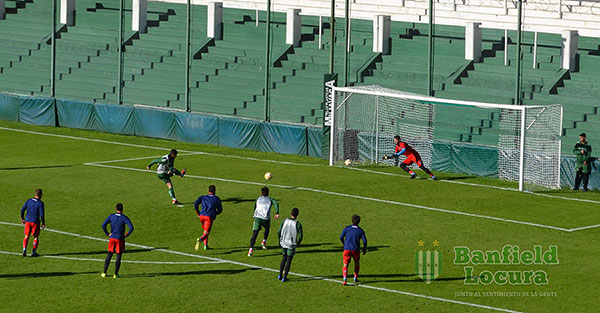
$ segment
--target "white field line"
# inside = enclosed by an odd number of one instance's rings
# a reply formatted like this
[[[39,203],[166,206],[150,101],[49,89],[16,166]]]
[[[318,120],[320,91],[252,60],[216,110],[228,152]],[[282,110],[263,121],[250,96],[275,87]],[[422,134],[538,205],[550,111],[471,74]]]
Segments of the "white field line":
[[[1,130],[20,132],[24,133],[47,136],[94,142],[108,144],[127,146],[148,149],[168,151],[172,148],[159,147],[135,144],[111,141],[89,138],[64,135],[40,132],[17,129],[4,127],[0,127]],[[248,160],[280,164],[304,166],[315,167],[322,166],[317,164],[299,163],[284,161],[279,161],[273,160],[238,156],[198,151],[182,150],[177,150],[182,152],[205,155]]]
[[[308,191],[332,195],[372,201],[409,207],[433,211],[453,214],[480,218],[505,222],[525,225],[556,230],[568,232],[569,229],[558,227],[514,220],[463,212],[430,207],[413,204],[367,197],[342,193],[311,188],[272,184],[267,184],[271,187],[275,187],[287,189],[300,190]],[[221,178],[192,175],[186,175],[186,177],[235,183],[255,185],[263,186],[266,184],[262,183],[244,181]],[[142,172],[154,172],[145,169],[141,169],[124,167],[92,163],[84,163],[84,165],[101,167]]]
[[[500,186],[484,185],[472,183],[458,181],[448,180],[440,180],[437,182],[444,183],[448,183],[464,185],[478,187],[484,187],[492,189],[496,189],[506,191],[520,192],[517,188],[501,187]],[[584,199],[573,198],[561,196],[551,195],[541,193],[529,192],[525,194],[545,197],[565,200],[572,201],[585,202],[597,204],[600,204],[600,201]],[[405,178],[411,178],[406,175],[400,175],[392,173],[382,172],[372,170],[357,168],[348,167],[348,169],[370,173],[389,176],[393,176]]]
[[[96,142],[101,143],[119,145],[149,149],[160,150],[167,150],[171,148],[158,147],[126,143],[87,138],[32,131],[10,128],[4,127],[0,127],[1,130],[12,131],[32,134],[71,139]],[[271,160],[267,159],[263,159],[230,155],[219,154],[199,151],[180,150],[178,151],[201,155],[205,155],[222,157],[240,159],[279,164],[293,165],[315,167],[319,167],[324,165]],[[440,182],[459,184],[477,187],[496,189],[510,191],[519,191],[517,189],[472,183],[452,181],[440,180]],[[572,201],[586,202],[600,204],[600,201],[589,200],[543,194],[535,193],[527,193],[531,195],[537,195],[546,197]],[[356,170],[378,174],[394,176],[401,176],[393,174],[374,171],[371,170],[352,168]]]
[[[171,265],[192,265],[215,264],[220,264],[225,262],[218,261],[196,262],[181,262],[159,261],[146,261],[126,260],[122,260],[123,263],[146,264]],[[105,262],[105,259],[81,258],[75,257],[71,257],[48,255],[41,255],[40,258],[46,258],[59,259],[81,261],[86,261]],[[22,253],[11,252],[5,251],[0,251],[0,254],[22,256]],[[112,262],[114,263],[115,261],[113,258]]]
[[[467,306],[502,312],[517,313],[521,313],[517,311],[478,304],[460,301],[438,297],[419,294],[392,289],[367,285],[348,283],[356,287],[357,287],[404,295],[414,297]],[[130,246],[153,250],[167,253],[204,259],[246,267],[264,270],[270,272],[279,273],[279,269],[269,268],[241,262],[193,254],[172,250],[155,248],[148,246],[130,243],[126,244]],[[288,274],[300,277],[331,282],[339,284],[343,283],[343,281],[317,276],[292,272]],[[88,236],[46,228],[45,230],[52,232],[76,237],[89,239],[99,241],[107,241],[104,239]],[[0,222],[0,224],[15,226],[24,226],[21,224]]]
[[[596,225],[585,226],[576,228],[569,229],[568,231],[571,232],[582,230],[596,228],[600,227],[600,224]]]

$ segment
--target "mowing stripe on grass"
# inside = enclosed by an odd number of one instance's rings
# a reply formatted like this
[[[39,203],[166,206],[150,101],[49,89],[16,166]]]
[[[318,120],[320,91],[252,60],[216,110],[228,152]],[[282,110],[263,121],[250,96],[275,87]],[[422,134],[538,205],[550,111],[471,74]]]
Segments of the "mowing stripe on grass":
[[[436,208],[413,204],[381,199],[367,197],[336,192],[316,189],[312,188],[282,185],[272,184],[268,186],[286,189],[301,190],[327,194],[332,195],[359,199],[404,206],[432,211],[447,213],[480,218],[525,225],[562,231],[569,232],[569,229],[558,227],[534,223],[483,215],[449,210]],[[264,183],[251,182],[245,181],[221,178],[192,175],[186,175],[186,177],[235,183],[264,186]],[[84,163],[84,165],[132,171],[145,172],[150,172],[154,173],[154,171],[144,169],[132,168],[110,165],[91,163]]]
[[[192,265],[215,264],[220,264],[225,262],[219,261],[194,262],[181,262],[159,261],[146,261],[126,260],[122,260],[123,263],[146,264],[171,265]],[[41,258],[46,258],[59,259],[81,261],[86,261],[105,262],[105,259],[80,258],[76,257],[70,257],[50,255],[40,255]],[[0,251],[0,254],[22,256],[22,253],[11,252],[7,251]],[[112,263],[117,262],[113,258]]]
[[[448,180],[439,180],[438,182],[444,183],[448,183],[464,185],[478,187],[484,187],[488,188],[501,190],[506,191],[520,192],[517,188],[501,187],[500,186],[484,185],[472,183],[458,181]],[[600,201],[585,199],[581,199],[561,196],[551,195],[540,193],[532,192],[528,192],[527,194],[545,197],[565,200],[592,203],[596,204],[600,204]],[[377,171],[365,169],[348,167],[353,170],[382,175],[399,177],[406,178],[410,178],[410,176],[384,172]]]
[[[70,139],[94,142],[108,144],[127,146],[139,148],[151,149],[156,150],[169,150],[172,148],[159,147],[135,144],[110,141],[105,140],[81,137],[48,133],[32,131],[2,127],[0,127],[1,130],[13,131],[31,134],[47,136]],[[317,164],[299,163],[284,161],[279,161],[273,160],[239,156],[222,154],[199,151],[181,150],[177,150],[182,152],[205,155],[248,160],[273,163],[280,164],[304,166],[315,167],[322,166]]]
[[[438,301],[479,308],[502,312],[519,313],[521,312],[517,311],[478,304],[431,296],[392,289],[367,285],[348,283],[352,286],[398,294],[425,299]],[[225,263],[263,270],[276,273],[279,273],[279,269],[276,269],[240,262],[230,260],[187,253],[178,251],[152,247],[138,244],[127,243],[127,245],[135,247],[158,251],[173,254],[198,258]],[[290,275],[317,280],[332,282],[339,284],[343,283],[343,281],[317,276],[292,272],[289,272]],[[61,234],[82,238],[106,242],[106,239],[99,238],[62,231],[46,228],[45,231],[48,231]],[[18,226],[23,227],[22,224],[4,222],[0,222],[1,225]]]
[[[0,127],[1,130],[11,131],[62,138],[95,142],[109,144],[128,146],[142,148],[158,150],[167,150],[171,148],[158,147],[126,143],[74,136],[56,134],[32,131],[4,127]],[[193,154],[215,156],[248,160],[280,164],[304,166],[316,167],[323,166],[318,164],[311,164],[272,160],[221,154],[198,151],[180,150],[179,151]],[[519,191],[516,189],[480,184],[442,180],[440,182],[459,184],[477,187],[497,189],[511,191]],[[600,204],[600,201],[581,199],[566,197],[535,193],[527,193],[529,194],[571,201],[586,202]],[[393,174],[362,169],[355,169],[358,170],[379,174],[395,176],[401,176]]]

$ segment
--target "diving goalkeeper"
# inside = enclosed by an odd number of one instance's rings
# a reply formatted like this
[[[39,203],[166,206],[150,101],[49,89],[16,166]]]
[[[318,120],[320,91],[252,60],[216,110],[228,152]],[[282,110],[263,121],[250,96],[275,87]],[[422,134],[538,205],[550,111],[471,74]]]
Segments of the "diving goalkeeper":
[[[403,155],[407,158],[398,166],[411,175],[411,179],[414,179],[416,177],[416,173],[409,169],[408,167],[414,163],[416,163],[419,168],[429,175],[433,180],[437,180],[437,178],[429,169],[424,166],[421,158],[418,152],[412,148],[409,144],[400,140],[400,136],[394,136],[395,152],[391,155],[386,155],[382,158],[385,160],[392,158],[397,158],[401,155]]]

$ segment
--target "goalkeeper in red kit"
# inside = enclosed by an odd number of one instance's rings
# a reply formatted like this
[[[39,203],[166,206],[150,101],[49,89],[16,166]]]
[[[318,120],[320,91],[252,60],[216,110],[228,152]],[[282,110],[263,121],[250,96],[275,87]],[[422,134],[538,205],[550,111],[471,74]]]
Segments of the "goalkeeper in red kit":
[[[407,158],[398,166],[411,175],[411,179],[414,179],[416,177],[416,173],[409,169],[408,167],[414,163],[416,163],[418,167],[430,176],[433,180],[437,180],[437,178],[429,169],[425,167],[420,156],[418,152],[411,147],[408,143],[401,141],[400,136],[394,136],[395,152],[391,155],[386,155],[382,158],[385,160],[392,158],[397,158],[401,155],[403,155]]]

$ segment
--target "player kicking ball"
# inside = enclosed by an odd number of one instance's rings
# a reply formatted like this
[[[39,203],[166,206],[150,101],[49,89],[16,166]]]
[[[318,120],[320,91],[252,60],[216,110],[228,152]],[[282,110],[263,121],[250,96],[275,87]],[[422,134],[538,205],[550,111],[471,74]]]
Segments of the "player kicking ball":
[[[196,213],[201,222],[203,230],[203,235],[196,240],[195,250],[198,251],[200,247],[200,243],[203,242],[204,244],[204,250],[208,250],[208,238],[212,228],[213,222],[216,218],[217,215],[221,214],[223,210],[221,201],[219,197],[215,195],[216,191],[216,187],[213,185],[208,186],[208,194],[201,196],[196,200],[194,205]],[[200,211],[199,206],[202,206]]]
[[[290,214],[290,218],[285,219],[280,225],[278,232],[279,241],[282,248],[282,260],[280,264],[280,269],[278,279],[284,282],[288,281],[287,277],[290,270],[292,260],[295,254],[296,249],[300,244],[303,239],[302,225],[297,219],[299,212],[298,208],[293,208]]]
[[[412,148],[409,144],[400,140],[400,136],[396,135],[394,138],[395,152],[391,155],[386,155],[382,158],[385,160],[392,158],[397,158],[401,155],[405,155],[406,159],[400,164],[400,168],[411,175],[411,179],[416,178],[416,173],[409,169],[408,167],[414,163],[416,163],[419,168],[429,175],[434,181],[438,179],[429,169],[425,167],[420,156],[418,152]]]
[[[248,257],[251,257],[253,254],[253,250],[259,231],[264,227],[264,236],[261,245],[263,250],[267,250],[266,241],[269,235],[271,218],[271,208],[275,206],[275,213],[274,218],[277,219],[279,218],[279,205],[277,201],[269,196],[269,190],[266,186],[262,188],[261,192],[262,196],[258,197],[255,203],[254,218],[253,230],[252,235],[250,242],[250,248],[248,252]]]
[[[104,269],[100,277],[105,278],[112,257],[115,252],[117,254],[115,268],[115,272],[112,278],[120,278],[119,273],[122,255],[125,251],[125,238],[129,237],[133,231],[134,228],[129,218],[123,214],[123,203],[116,203],[116,213],[109,215],[102,225],[102,228],[105,234],[109,237],[108,250],[107,256],[105,260]],[[109,223],[111,227],[111,232],[107,232],[107,226]],[[126,225],[128,227],[129,231],[125,234]]]
[[[170,178],[174,175],[177,175],[183,178],[187,170],[185,168],[181,171],[177,170],[174,166],[174,162],[178,154],[177,150],[173,149],[166,155],[161,158],[153,160],[150,164],[146,165],[149,171],[154,164],[158,164],[157,170],[157,174],[158,178],[164,182],[168,188],[169,195],[171,196],[173,205],[177,205],[182,204],[176,199],[174,191],[173,186]]]
[[[358,276],[360,268],[360,241],[362,238],[363,246],[363,256],[367,251],[367,239],[364,230],[358,226],[361,219],[359,215],[352,215],[352,224],[344,228],[340,236],[340,240],[344,246],[343,257],[343,267],[342,271],[343,275],[343,286],[346,286],[347,280],[348,266],[352,259],[354,260],[354,283],[358,282]]]
[[[28,243],[30,236],[34,236],[33,245],[33,250],[31,256],[36,257],[40,255],[36,252],[39,244],[40,222],[41,219],[41,229],[45,229],[45,219],[44,204],[41,200],[42,196],[42,189],[36,189],[34,198],[28,199],[23,206],[21,210],[21,223],[25,225],[24,231],[23,250],[23,257],[25,257]]]

